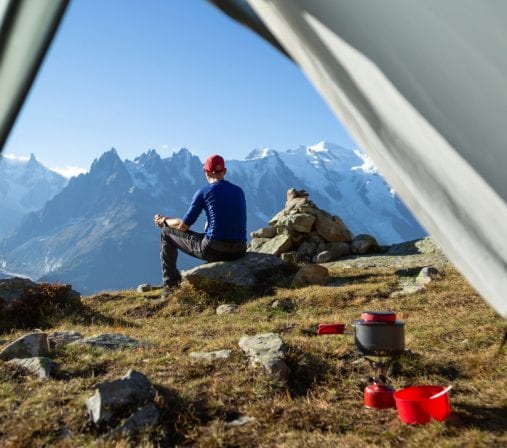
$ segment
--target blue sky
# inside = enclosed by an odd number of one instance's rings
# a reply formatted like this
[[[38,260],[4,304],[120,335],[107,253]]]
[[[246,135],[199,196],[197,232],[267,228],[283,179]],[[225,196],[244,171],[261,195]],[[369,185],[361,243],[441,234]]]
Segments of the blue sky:
[[[132,159],[153,147],[164,157],[185,146],[202,158],[212,153],[222,153],[226,158],[243,159],[253,148],[266,147],[282,150],[325,140],[351,147],[356,146],[315,90],[295,65],[250,31],[230,19],[204,0],[73,0],[7,143],[5,152],[25,156],[32,152],[46,165],[55,168],[74,166],[88,168],[93,159],[112,147],[116,148],[121,157]]]

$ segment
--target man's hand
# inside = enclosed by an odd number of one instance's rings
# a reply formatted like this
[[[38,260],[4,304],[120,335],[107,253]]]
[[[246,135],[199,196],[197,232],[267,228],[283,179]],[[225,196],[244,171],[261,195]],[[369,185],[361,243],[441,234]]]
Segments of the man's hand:
[[[166,217],[159,214],[156,214],[154,217],[154,222],[157,227],[161,227],[160,228],[165,226],[165,220],[167,219]]]

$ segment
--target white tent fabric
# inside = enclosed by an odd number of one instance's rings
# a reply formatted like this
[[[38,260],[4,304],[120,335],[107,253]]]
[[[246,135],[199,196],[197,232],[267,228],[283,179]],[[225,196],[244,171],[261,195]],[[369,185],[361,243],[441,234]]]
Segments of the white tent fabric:
[[[247,0],[286,51],[300,66],[353,136],[376,163],[383,174],[456,266],[502,317],[507,317],[507,147],[507,3],[500,0],[481,2],[470,0],[384,0],[380,2],[373,0]]]

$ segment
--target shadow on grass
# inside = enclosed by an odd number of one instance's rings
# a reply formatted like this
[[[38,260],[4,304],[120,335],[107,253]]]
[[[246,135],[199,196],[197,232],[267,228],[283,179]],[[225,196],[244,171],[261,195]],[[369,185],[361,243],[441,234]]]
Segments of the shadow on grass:
[[[395,376],[409,378],[416,378],[422,375],[429,376],[437,376],[447,381],[454,381],[458,379],[467,379],[468,377],[459,367],[451,362],[443,362],[439,363],[435,362],[425,362],[425,358],[421,355],[413,352],[409,352],[394,360],[391,366],[391,374]]]
[[[96,363],[91,363],[84,366],[80,368],[72,369],[64,369],[58,368],[54,375],[54,379],[63,381],[67,381],[73,378],[94,378],[99,377],[107,373],[108,370],[111,365],[111,361],[107,360]]]
[[[99,325],[110,326],[133,327],[138,328],[140,325],[118,317],[111,317],[94,310],[85,304],[81,304],[78,309],[73,310],[72,314],[67,314],[64,318],[72,324],[87,325]]]
[[[305,396],[312,387],[325,381],[327,374],[335,369],[333,365],[324,359],[311,353],[304,352],[296,348],[291,348],[286,358],[286,363],[290,369],[290,373],[288,383],[288,388],[289,392],[292,397]]]
[[[488,407],[469,405],[471,404],[458,403],[455,409],[447,421],[449,427],[458,429],[471,428],[475,428],[496,433],[504,434],[507,430],[507,407]]]

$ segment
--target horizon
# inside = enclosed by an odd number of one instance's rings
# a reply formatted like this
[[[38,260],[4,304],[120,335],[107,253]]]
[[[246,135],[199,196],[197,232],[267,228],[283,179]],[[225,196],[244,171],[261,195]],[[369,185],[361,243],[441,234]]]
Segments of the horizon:
[[[32,156],[42,165],[47,169],[58,174],[68,179],[83,174],[89,173],[92,164],[106,153],[112,150],[116,152],[119,158],[124,162],[127,160],[132,161],[144,154],[154,150],[162,159],[171,158],[182,150],[187,150],[193,155],[199,157],[200,160],[205,160],[205,157],[195,153],[192,150],[185,146],[175,149],[169,154],[163,155],[155,148],[149,148],[131,158],[122,158],[117,148],[113,146],[109,149],[105,150],[98,156],[93,159],[88,167],[69,166],[62,168],[49,166],[45,161],[41,159],[33,152],[28,155],[18,155],[13,153],[1,152],[0,159],[4,158],[11,161],[18,162],[28,162]],[[284,153],[301,148],[313,148],[322,144],[326,144],[335,145],[351,151],[359,151],[366,155],[362,149],[358,146],[354,148],[341,145],[337,143],[326,140],[321,140],[316,143],[309,145],[300,144],[295,148],[288,148],[284,150],[280,150],[272,147],[257,147],[253,149],[241,158],[226,158],[226,160],[235,161],[245,161],[252,152],[257,151],[271,150],[280,153]],[[269,154],[265,154],[260,158],[269,156]]]

